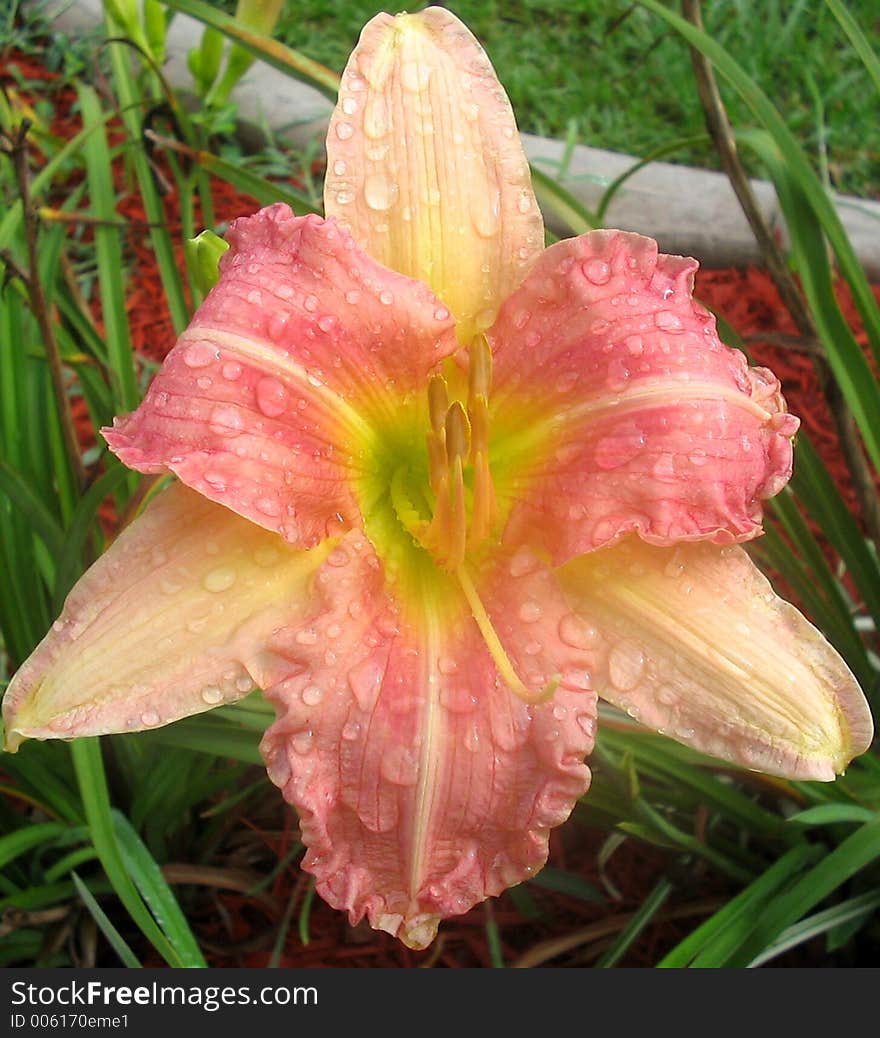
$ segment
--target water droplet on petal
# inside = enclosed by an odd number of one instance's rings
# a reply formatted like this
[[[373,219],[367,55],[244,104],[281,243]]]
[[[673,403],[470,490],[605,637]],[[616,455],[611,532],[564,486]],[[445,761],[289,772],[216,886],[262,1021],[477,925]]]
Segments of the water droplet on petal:
[[[302,699],[305,704],[310,706],[314,706],[318,705],[323,697],[322,689],[316,685],[310,685],[302,690]]]
[[[539,561],[536,555],[529,548],[521,548],[515,553],[510,562],[509,567],[509,574],[515,578],[520,578],[532,572],[537,568]]]
[[[419,769],[419,761],[417,753],[410,747],[398,745],[392,747],[382,755],[380,766],[381,772],[387,780],[397,785],[406,786],[414,785],[418,779]]]
[[[235,582],[237,578],[236,571],[231,567],[219,567],[208,572],[203,579],[202,583],[205,589],[214,593],[220,593],[230,588]]]
[[[243,426],[243,420],[238,410],[232,407],[220,405],[212,410],[209,420],[209,429],[217,435],[228,437],[236,437],[241,433]]]
[[[356,111],[358,106],[357,99],[346,95],[341,102],[341,110],[347,115],[353,115]]]
[[[445,321],[449,319],[450,315],[450,311],[444,306],[440,306],[435,309],[434,314],[434,318],[439,321]]]
[[[573,613],[569,613],[561,618],[558,629],[560,638],[563,642],[571,647],[584,650],[594,647],[600,638],[596,629],[585,620]]]
[[[683,328],[682,322],[679,316],[675,312],[663,310],[658,312],[655,316],[655,323],[657,327],[665,331],[675,333],[681,332]]]
[[[191,368],[198,368],[207,366],[219,358],[219,352],[213,344],[206,341],[192,343],[184,349],[183,357],[185,364]]]
[[[540,619],[543,614],[543,610],[538,603],[531,601],[526,601],[521,606],[518,612],[519,619],[526,623],[530,623],[535,622]]]
[[[583,271],[586,278],[592,283],[596,285],[604,285],[610,280],[611,272],[609,265],[601,259],[592,259],[583,264]]]
[[[584,733],[591,738],[595,736],[596,722],[593,716],[585,712],[577,714],[575,720]]]
[[[310,730],[305,730],[294,735],[291,740],[291,744],[295,752],[300,755],[306,755],[312,750],[313,732]]]
[[[347,741],[353,741],[358,738],[361,728],[360,722],[354,721],[349,721],[344,726],[341,733],[342,738]]]
[[[368,175],[364,183],[364,196],[367,206],[376,211],[388,211],[397,200],[399,193],[398,185],[384,174],[380,173]]]
[[[254,553],[254,560],[257,565],[264,567],[270,567],[275,565],[278,561],[280,557],[280,553],[278,549],[270,545],[264,545],[257,548]]]
[[[277,417],[284,413],[286,409],[289,395],[287,389],[278,379],[267,376],[260,379],[256,387],[256,400],[259,410],[268,417]]]
[[[691,463],[696,466],[702,466],[706,464],[708,460],[708,458],[705,452],[696,448],[688,456]]]
[[[394,301],[394,297],[393,293],[389,290],[384,290],[380,293],[379,298],[380,302],[384,305],[391,305]]]
[[[141,722],[144,726],[153,727],[159,724],[161,719],[159,714],[154,710],[149,710],[142,713],[140,718]]]
[[[213,705],[219,704],[224,699],[223,694],[220,688],[216,686],[206,686],[201,693],[201,698],[206,704]]]
[[[235,685],[238,692],[244,694],[248,693],[254,689],[254,683],[250,676],[245,674],[238,677],[235,682]]]
[[[341,121],[336,124],[335,130],[337,138],[344,141],[350,139],[354,132],[351,124]]]
[[[455,674],[458,670],[458,665],[455,659],[448,657],[440,657],[438,661],[438,669],[440,673],[447,676]]]
[[[675,706],[678,702],[678,695],[675,689],[669,685],[663,685],[656,691],[656,697],[658,702],[663,705],[669,707]]]
[[[366,712],[372,710],[379,693],[384,671],[380,664],[372,659],[367,659],[348,670],[348,683],[360,708]]]
[[[612,685],[621,692],[631,691],[640,683],[644,669],[645,659],[644,655],[638,647],[622,640],[612,647],[608,660],[609,679]]]
[[[229,381],[235,381],[242,375],[242,369],[240,365],[234,362],[228,362],[223,365],[221,372],[223,378]]]

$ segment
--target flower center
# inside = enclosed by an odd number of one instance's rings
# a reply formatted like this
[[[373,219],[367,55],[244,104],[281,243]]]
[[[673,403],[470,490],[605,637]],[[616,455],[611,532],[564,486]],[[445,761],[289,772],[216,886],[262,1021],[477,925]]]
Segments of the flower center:
[[[450,402],[447,381],[441,374],[432,376],[428,389],[430,428],[427,434],[428,478],[433,500],[431,520],[418,519],[404,508],[397,507],[398,516],[412,535],[432,556],[437,564],[449,572],[456,572],[464,561],[466,554],[484,542],[491,531],[497,512],[495,492],[490,469],[488,443],[488,397],[491,386],[491,352],[486,338],[481,335],[469,349],[468,395],[466,408],[458,399]]]

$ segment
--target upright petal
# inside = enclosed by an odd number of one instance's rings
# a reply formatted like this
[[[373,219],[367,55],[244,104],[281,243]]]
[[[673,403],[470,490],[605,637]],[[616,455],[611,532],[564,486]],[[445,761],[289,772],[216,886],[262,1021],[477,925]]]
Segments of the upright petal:
[[[460,342],[468,343],[476,332],[491,325],[500,303],[519,283],[543,247],[543,224],[509,102],[484,52],[470,32],[453,14],[436,7],[414,15],[378,15],[366,25],[346,67],[327,139],[328,168],[325,186],[325,211],[347,224],[367,252],[385,265],[429,284],[456,316]]]
[[[841,657],[792,605],[780,600],[741,547],[686,543],[675,548],[654,548],[631,537],[615,547],[574,560],[560,572],[581,626],[571,630],[571,640],[591,650],[596,691],[644,724],[703,751],[753,769],[794,778],[830,780],[870,745],[874,728],[865,698]]]
[[[283,540],[178,484],[163,492],[141,517],[135,520],[76,584],[48,635],[14,677],[2,702],[7,745],[13,749],[25,738],[64,738],[148,729],[239,699],[271,676],[278,678],[264,644],[275,629],[308,614],[310,580],[331,546],[307,553],[290,548]]]
[[[581,759],[592,748],[596,695],[586,690],[582,654],[557,638],[558,620],[569,608],[548,574],[518,561],[514,576],[494,572],[481,582],[489,606],[522,674],[541,685],[551,671],[566,674],[552,701],[532,707],[506,688],[470,614],[426,597],[419,617],[397,607],[368,541],[353,531],[327,560],[315,582],[322,599],[304,626],[272,641],[271,649],[296,664],[294,675],[266,692],[279,714],[261,744],[271,776],[300,814],[302,839],[308,849],[302,865],[316,876],[318,891],[332,906],[348,910],[353,923],[366,914],[373,926],[397,935],[411,947],[422,948],[432,940],[440,918],[460,913],[539,870],[546,857],[549,828],[562,823],[587,786],[589,774]],[[519,596],[529,604],[523,620],[510,605]]]
[[[360,522],[352,484],[370,442],[374,422],[393,420],[407,393],[422,392],[430,370],[457,347],[448,312],[424,285],[386,270],[359,249],[346,230],[314,216],[296,218],[287,206],[278,204],[233,223],[227,235],[231,247],[220,261],[221,277],[166,360],[138,410],[120,419],[104,434],[113,451],[129,466],[144,472],[172,471],[186,484],[297,545],[312,546],[327,535],[328,524]]]
[[[719,543],[748,540],[761,532],[762,501],[780,490],[791,474],[791,438],[800,423],[786,411],[776,378],[767,369],[749,369],[743,354],[724,346],[717,336],[714,318],[691,299],[694,260],[660,255],[653,240],[617,231],[600,231],[560,243],[548,249],[518,291],[506,303],[489,335],[496,356],[493,419],[509,478],[505,488],[512,510],[505,536],[512,543],[542,544],[559,562],[615,541],[631,530],[655,545],[706,538]],[[530,416],[531,427],[522,434],[524,413]]]

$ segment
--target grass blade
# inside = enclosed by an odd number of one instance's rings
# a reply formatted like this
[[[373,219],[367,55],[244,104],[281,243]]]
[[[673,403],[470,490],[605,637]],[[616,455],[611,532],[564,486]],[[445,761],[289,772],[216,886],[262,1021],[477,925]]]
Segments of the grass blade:
[[[80,897],[92,916],[95,922],[121,960],[124,966],[131,968],[141,968],[141,964],[124,939],[106,915],[88,888],[74,871],[72,875],[73,882]]]

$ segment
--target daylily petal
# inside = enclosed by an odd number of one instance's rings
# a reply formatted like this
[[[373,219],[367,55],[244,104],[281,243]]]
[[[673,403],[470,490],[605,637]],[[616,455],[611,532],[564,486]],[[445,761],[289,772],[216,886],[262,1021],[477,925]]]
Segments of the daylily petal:
[[[330,123],[327,141],[328,166],[325,184],[325,212],[348,225],[359,243],[382,264],[429,284],[456,316],[460,342],[468,343],[476,332],[491,325],[501,302],[519,283],[543,247],[543,224],[510,105],[485,53],[468,29],[452,13],[433,7],[417,15],[378,15],[367,24],[343,74],[338,103]]]
[[[762,501],[778,492],[791,475],[791,439],[800,423],[786,411],[776,378],[766,369],[749,369],[743,354],[720,343],[713,318],[691,299],[695,260],[658,254],[654,240],[617,231],[599,231],[548,248],[519,290],[506,302],[489,336],[495,351],[493,422],[520,437],[522,446],[510,464],[516,472],[506,492],[515,503],[504,538],[546,547],[558,563],[609,543],[632,531],[655,545],[705,538],[721,543],[748,540],[761,532]],[[521,436],[525,412],[534,426]]]
[[[311,578],[330,548],[321,547],[308,553],[293,549],[277,537],[180,485],[173,485],[133,522],[76,584],[53,628],[13,679],[2,702],[7,743],[12,750],[25,738],[64,738],[147,729],[242,698],[273,673],[273,659],[263,651],[269,635],[280,626],[305,615]]]
[[[841,657],[792,605],[780,600],[741,547],[686,543],[673,549],[649,546],[631,537],[613,548],[583,556],[562,569],[561,579],[582,625],[570,629],[567,639],[594,652],[594,684],[600,695],[624,709],[641,722],[695,748],[759,771],[802,779],[830,780],[871,744],[873,725],[865,698]]]
[[[317,890],[332,906],[348,910],[353,924],[366,914],[372,925],[396,935],[413,948],[425,947],[433,938],[440,918],[458,913],[534,873],[545,862],[549,828],[562,823],[588,785],[589,773],[581,759],[593,746],[596,695],[585,690],[583,652],[564,643],[556,632],[569,607],[549,573],[530,560],[511,563],[516,576],[497,569],[479,582],[497,625],[522,673],[542,684],[550,671],[564,671],[567,677],[550,702],[531,707],[507,690],[470,615],[462,610],[450,617],[429,601],[421,618],[409,617],[396,605],[368,540],[354,530],[328,558],[315,583],[321,601],[303,627],[269,643],[273,651],[295,665],[296,673],[265,693],[279,713],[261,744],[271,776],[298,811],[307,852],[302,866],[315,875]],[[519,597],[528,607],[521,618],[515,604]]]
[[[190,487],[300,546],[316,545],[340,519],[353,526],[361,521],[351,484],[373,421],[394,415],[405,394],[423,390],[430,370],[457,347],[448,312],[424,285],[385,269],[359,249],[345,229],[314,216],[296,218],[287,206],[278,204],[233,223],[226,237],[232,246],[220,261],[221,277],[166,360],[139,408],[103,433],[124,464],[143,472],[172,471]]]

